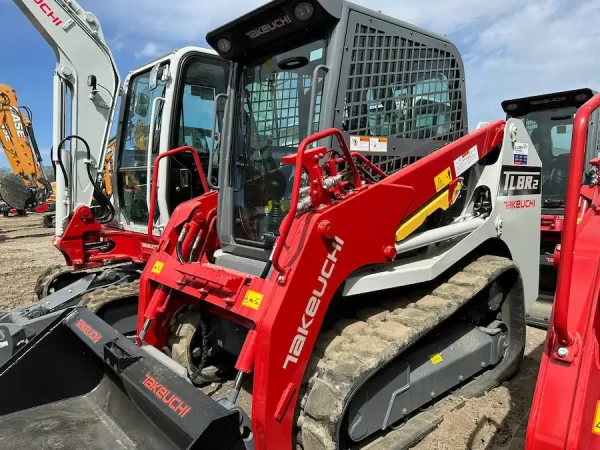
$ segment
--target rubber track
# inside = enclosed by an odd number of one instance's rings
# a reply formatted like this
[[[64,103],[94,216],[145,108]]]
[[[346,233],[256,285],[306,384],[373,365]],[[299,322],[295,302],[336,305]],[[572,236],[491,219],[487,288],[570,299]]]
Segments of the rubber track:
[[[96,267],[96,268],[76,270],[69,266],[53,266],[49,267],[39,275],[36,281],[35,290],[36,295],[39,300],[49,295],[48,291],[51,283],[59,276],[71,272],[81,274],[81,279],[91,273],[98,272],[110,268],[110,266]]]
[[[48,295],[48,289],[51,282],[59,275],[74,270],[70,267],[66,266],[52,266],[45,269],[38,277],[36,281],[35,290],[36,295],[39,301],[40,300]]]
[[[134,280],[136,281],[101,287],[82,296],[79,306],[85,306],[91,311],[95,313],[102,307],[109,303],[120,300],[121,299],[139,295],[140,284],[139,280]]]
[[[441,276],[436,286],[414,296],[383,300],[380,305],[358,310],[355,319],[342,319],[329,331],[319,336],[301,386],[296,414],[296,444],[298,449],[311,450],[336,450],[335,438],[346,404],[355,388],[455,312],[509,269],[516,267],[510,259],[486,255],[455,271]],[[463,400],[451,394],[429,410],[411,418],[402,426],[369,443],[365,448],[371,450],[397,450],[408,447],[421,439],[443,420],[443,415],[461,405]]]
[[[84,269],[80,269],[76,270],[72,267],[63,265],[59,266],[51,266],[44,270],[38,277],[36,281],[35,290],[36,295],[39,300],[49,295],[48,291],[51,283],[59,276],[70,272],[80,274],[82,278],[92,273],[99,272],[129,264],[126,262],[122,262],[99,267]]]

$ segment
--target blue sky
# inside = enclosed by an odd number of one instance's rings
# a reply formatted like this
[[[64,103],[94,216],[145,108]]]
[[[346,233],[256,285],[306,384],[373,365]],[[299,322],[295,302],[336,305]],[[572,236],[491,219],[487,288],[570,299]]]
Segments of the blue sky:
[[[600,0],[504,0],[500,2],[484,0],[355,0],[355,2],[448,36],[456,44],[463,56],[466,70],[469,125],[472,130],[478,122],[504,118],[499,104],[503,99],[580,87],[589,87],[600,90],[600,59],[596,57],[600,44],[600,29],[596,22],[600,14]],[[209,31],[265,2],[259,0],[222,0],[216,1],[180,0],[173,2],[158,0],[78,0],[82,7],[98,16],[123,79],[129,70],[169,50],[186,45],[207,46],[204,36]],[[55,58],[51,49],[11,0],[0,0],[3,33],[2,60],[0,64],[0,83],[9,84],[17,91],[20,103],[33,109],[36,137],[46,159],[52,136],[52,80]],[[0,156],[0,166],[8,166],[3,152]]]

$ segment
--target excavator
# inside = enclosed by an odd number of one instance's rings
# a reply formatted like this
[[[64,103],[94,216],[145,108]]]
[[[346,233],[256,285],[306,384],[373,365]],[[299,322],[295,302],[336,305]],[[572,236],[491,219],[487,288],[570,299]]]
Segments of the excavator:
[[[24,215],[26,210],[31,210],[45,203],[53,193],[53,186],[48,180],[43,167],[42,157],[37,144],[32,123],[33,116],[29,107],[19,106],[16,92],[8,85],[0,84],[0,146],[3,148],[13,173],[0,177],[0,197],[20,215]]]
[[[556,288],[557,272],[554,263],[554,250],[561,240],[563,225],[567,184],[566,176],[573,151],[571,145],[574,117],[579,108],[597,93],[590,88],[581,88],[568,91],[554,92],[546,94],[506,100],[501,103],[507,118],[518,118],[523,120],[544,166],[540,254],[540,276],[539,297],[527,314],[527,324],[541,328],[547,328]],[[589,145],[586,149],[584,170],[578,177],[582,183],[581,191],[587,202],[591,201],[591,192],[588,186],[594,167],[588,162],[598,155],[598,150]],[[515,163],[527,162],[527,148],[514,153]]]
[[[13,0],[28,19],[45,38],[57,56],[54,86],[54,125],[52,158],[56,171],[55,245],[65,257],[66,265],[51,267],[39,276],[35,289],[39,302],[0,313],[0,323],[16,345],[0,347],[0,365],[30,340],[66,307],[81,304],[103,317],[121,332],[135,334],[139,280],[144,265],[158,244],[158,237],[177,205],[211,190],[213,179],[203,173],[217,173],[219,136],[224,116],[224,100],[231,66],[211,49],[187,47],[171,52],[130,72],[121,90],[118,72],[97,17],[73,1],[47,0],[41,4],[24,0]],[[114,156],[110,157],[111,146],[108,138],[119,92],[123,99],[114,142]],[[157,173],[152,173],[156,163],[168,149],[186,144],[196,150],[168,157]],[[156,179],[159,185],[155,211],[151,213],[149,183]],[[113,163],[112,178],[109,169],[102,173],[102,162],[108,160]],[[71,116],[70,128],[65,122]]]
[[[541,202],[541,162],[522,120],[497,121],[455,138],[465,127],[464,71],[458,50],[445,38],[344,0],[296,1],[275,0],[209,33],[206,40],[221,56],[232,62],[216,189],[180,204],[172,213],[141,276],[135,339],[124,335],[84,306],[67,308],[0,369],[0,427],[4,448],[36,448],[48,442],[64,448],[259,449],[292,450],[403,449],[414,445],[468,399],[492,389],[517,371],[525,349],[525,312],[537,298]],[[525,145],[531,149],[526,165],[515,165],[512,153]],[[165,158],[194,150],[184,145],[159,155]],[[150,207],[153,211],[160,182],[153,176]],[[418,156],[409,154],[422,146],[435,150]],[[44,367],[44,383],[37,383],[39,367]]]

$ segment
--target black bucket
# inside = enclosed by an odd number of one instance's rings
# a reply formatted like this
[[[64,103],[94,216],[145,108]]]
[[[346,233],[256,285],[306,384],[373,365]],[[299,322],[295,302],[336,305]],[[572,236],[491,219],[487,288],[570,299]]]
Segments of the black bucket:
[[[10,206],[18,210],[25,210],[28,205],[34,200],[30,187],[26,186],[21,179],[21,178],[13,174],[0,175],[0,197]]]
[[[229,411],[211,399],[86,309],[79,309],[66,312],[3,367],[0,377],[0,448],[4,450],[46,448],[97,450],[132,449],[182,449],[241,450],[245,448],[239,430],[237,413]]]

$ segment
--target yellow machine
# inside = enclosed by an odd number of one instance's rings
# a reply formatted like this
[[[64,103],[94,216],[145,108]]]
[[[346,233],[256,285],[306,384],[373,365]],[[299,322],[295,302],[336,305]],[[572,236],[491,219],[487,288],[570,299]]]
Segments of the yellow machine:
[[[15,209],[21,214],[26,210],[32,210],[41,205],[42,209],[37,208],[39,212],[53,211],[56,200],[56,181],[48,182],[44,172],[42,158],[35,137],[32,125],[32,111],[28,108],[19,106],[16,92],[10,86],[0,84],[0,143],[10,164],[12,171],[11,175],[0,177],[0,197],[9,205]],[[109,142],[104,165],[103,186],[104,194],[110,197],[112,193],[111,177],[113,169],[116,138],[112,138]],[[53,227],[53,213],[44,217],[44,226]],[[43,208],[44,201],[48,208]]]
[[[106,196],[110,197],[112,194],[112,187],[111,178],[114,171],[114,158],[116,141],[116,137],[113,137],[108,144],[104,165],[103,184],[103,189]]]
[[[42,160],[32,127],[32,114],[30,109],[26,107],[19,107],[16,93],[10,86],[0,84],[0,143],[5,152],[12,170],[12,175],[0,177],[0,195],[6,203],[19,211],[35,208],[48,200],[53,193],[53,187],[44,174]]]

